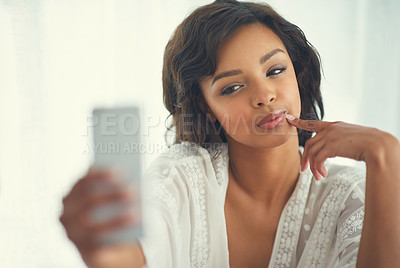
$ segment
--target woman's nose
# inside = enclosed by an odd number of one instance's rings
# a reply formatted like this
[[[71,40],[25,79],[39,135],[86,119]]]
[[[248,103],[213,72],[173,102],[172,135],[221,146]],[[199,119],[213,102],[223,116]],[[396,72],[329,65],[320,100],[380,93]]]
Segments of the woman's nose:
[[[276,91],[264,85],[265,86],[257,86],[254,91],[253,95],[252,104],[255,108],[258,108],[269,104],[275,101],[276,99]]]

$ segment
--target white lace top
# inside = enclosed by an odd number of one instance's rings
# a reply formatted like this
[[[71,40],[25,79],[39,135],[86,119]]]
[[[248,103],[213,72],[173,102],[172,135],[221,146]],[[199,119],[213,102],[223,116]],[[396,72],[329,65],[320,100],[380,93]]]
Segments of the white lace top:
[[[152,182],[148,185],[149,195],[145,202],[146,212],[152,211],[145,215],[144,223],[146,227],[144,236],[141,243],[147,262],[147,267],[155,268],[168,267],[174,268],[203,267],[214,267],[218,268],[229,267],[229,255],[224,210],[225,197],[228,183],[228,160],[227,147],[224,145],[222,152],[216,159],[212,160],[213,153],[186,142],[172,146],[155,160],[147,171],[146,178]],[[318,182],[313,179],[309,169],[301,173],[295,189],[282,212],[277,230],[269,267],[355,267],[362,227],[364,212],[365,188],[365,171],[350,167],[337,166],[327,163],[328,177]]]

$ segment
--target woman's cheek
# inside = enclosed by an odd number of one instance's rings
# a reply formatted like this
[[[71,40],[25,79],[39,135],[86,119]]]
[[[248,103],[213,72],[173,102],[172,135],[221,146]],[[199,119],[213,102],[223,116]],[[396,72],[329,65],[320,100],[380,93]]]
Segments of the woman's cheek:
[[[235,136],[242,133],[246,133],[249,134],[249,126],[248,122],[251,121],[246,114],[242,113],[231,113],[225,115],[227,116],[223,116],[220,122],[224,130],[231,136]]]
[[[285,98],[288,100],[288,104],[289,112],[296,116],[299,116],[301,111],[301,101],[299,92],[298,88],[297,83],[293,83],[292,85],[288,86],[287,90],[283,91],[286,93]]]

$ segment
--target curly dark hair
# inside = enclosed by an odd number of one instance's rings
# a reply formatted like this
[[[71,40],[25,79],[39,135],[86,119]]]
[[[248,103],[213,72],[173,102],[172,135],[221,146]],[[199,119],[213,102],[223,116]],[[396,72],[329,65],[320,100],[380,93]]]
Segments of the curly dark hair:
[[[321,71],[319,54],[307,40],[301,29],[283,18],[267,4],[263,4],[226,0],[224,1],[217,1],[199,8],[189,15],[177,28],[168,43],[165,50],[162,79],[163,83],[163,96],[165,105],[173,119],[168,129],[176,129],[175,143],[186,141],[192,142],[206,148],[213,144],[227,142],[219,122],[212,123],[198,104],[204,100],[200,87],[199,80],[212,75],[216,72],[218,52],[225,41],[243,26],[256,23],[260,23],[271,29],[283,42],[294,66],[301,99],[301,119],[322,119],[324,115],[324,110],[320,88]],[[311,137],[312,133],[304,131],[298,131],[299,145],[304,146],[306,141]]]

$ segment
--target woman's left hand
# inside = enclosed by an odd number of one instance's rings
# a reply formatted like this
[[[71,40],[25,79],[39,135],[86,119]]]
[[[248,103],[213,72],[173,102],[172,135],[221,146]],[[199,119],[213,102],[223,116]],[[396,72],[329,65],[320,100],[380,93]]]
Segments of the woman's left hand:
[[[366,177],[365,210],[362,233],[357,258],[357,267],[394,267],[400,263],[400,258],[398,252],[400,245],[400,193],[400,141],[390,134],[377,129],[341,122],[307,121],[292,117],[287,114],[287,120],[291,125],[300,129],[316,132],[317,134],[306,142],[301,165],[302,172],[310,163],[310,168],[316,180],[328,175],[323,162],[328,158],[338,156],[366,162]]]
[[[374,128],[367,127],[341,122],[330,122],[315,120],[302,120],[287,114],[287,121],[296,128],[318,133],[306,142],[301,163],[301,170],[304,171],[309,164],[312,172],[316,180],[320,179],[327,176],[327,171],[324,166],[324,163],[327,158],[340,157],[344,157],[360,161],[368,162],[369,159],[374,159],[382,147],[390,148],[390,141],[397,139],[387,133]]]

